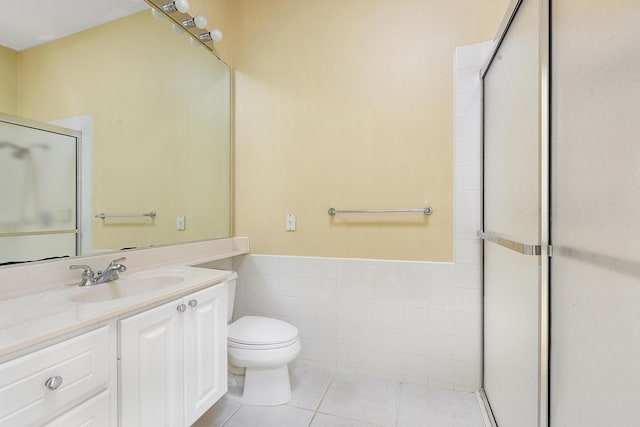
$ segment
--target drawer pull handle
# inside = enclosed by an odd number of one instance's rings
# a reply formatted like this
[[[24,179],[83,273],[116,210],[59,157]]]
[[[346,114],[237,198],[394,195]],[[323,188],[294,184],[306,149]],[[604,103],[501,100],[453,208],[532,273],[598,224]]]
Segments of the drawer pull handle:
[[[186,305],[184,304],[179,304],[177,307],[177,311],[182,313],[183,312],[186,310]]]
[[[188,303],[190,307],[195,307],[199,304],[198,303],[197,299],[193,299],[188,302]]]
[[[63,382],[63,378],[59,376],[49,377],[45,382],[45,387],[50,390],[55,390],[59,388],[62,384]]]

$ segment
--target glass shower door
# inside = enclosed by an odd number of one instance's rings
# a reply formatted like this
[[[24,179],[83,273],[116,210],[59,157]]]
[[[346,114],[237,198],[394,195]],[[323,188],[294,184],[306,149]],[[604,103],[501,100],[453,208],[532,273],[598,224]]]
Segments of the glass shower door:
[[[553,58],[552,103],[552,226],[553,250],[552,266],[551,393],[551,426],[556,427],[639,426],[638,408],[640,396],[640,253],[637,246],[640,238],[640,80],[639,29],[640,3],[636,0],[578,2],[566,0],[553,1],[552,22]]]
[[[516,6],[503,38],[483,77],[484,97],[484,161],[483,165],[484,197],[483,233],[484,273],[483,381],[484,393],[498,426],[536,427],[540,426],[541,392],[545,386],[540,382],[543,375],[541,367],[546,364],[542,346],[541,322],[547,322],[541,312],[544,296],[542,291],[546,285],[545,265],[540,242],[547,240],[545,222],[545,199],[547,192],[542,174],[545,160],[541,148],[540,116],[540,1],[525,0]]]
[[[2,114],[0,118],[0,169],[2,176],[0,185],[0,264],[39,260],[51,257],[73,256],[77,254],[77,154],[78,136],[66,129]]]

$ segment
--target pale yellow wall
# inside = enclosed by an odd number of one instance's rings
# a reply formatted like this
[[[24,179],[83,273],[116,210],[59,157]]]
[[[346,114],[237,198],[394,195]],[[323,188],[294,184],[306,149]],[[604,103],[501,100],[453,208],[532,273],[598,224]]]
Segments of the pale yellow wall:
[[[4,113],[14,115],[16,114],[16,107],[17,97],[16,86],[17,64],[17,52],[4,46],[0,46],[0,113]]]
[[[18,60],[18,115],[42,121],[87,114],[93,114],[93,213],[141,213],[155,209],[159,214],[154,222],[145,219],[109,220],[92,219],[94,248],[100,249],[163,244],[229,235],[230,226],[229,205],[229,73],[208,51],[191,45],[186,37],[175,34],[166,21],[156,21],[148,11],[22,52]],[[186,215],[186,231],[176,231],[176,215]]]
[[[453,259],[453,73],[454,47],[493,38],[509,0],[462,1],[422,0],[305,0],[236,0],[232,43],[235,86],[235,235],[250,236],[253,253],[442,261]],[[435,210],[429,219],[421,215],[373,215],[328,217],[327,208],[419,208],[427,201]],[[285,213],[297,214],[298,231],[284,232]]]

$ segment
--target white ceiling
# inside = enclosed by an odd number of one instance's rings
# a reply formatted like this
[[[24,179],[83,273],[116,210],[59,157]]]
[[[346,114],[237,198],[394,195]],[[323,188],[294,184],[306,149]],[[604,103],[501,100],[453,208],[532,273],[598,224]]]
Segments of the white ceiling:
[[[20,51],[56,39],[64,37],[149,8],[143,0],[0,0],[0,44],[15,50]]]

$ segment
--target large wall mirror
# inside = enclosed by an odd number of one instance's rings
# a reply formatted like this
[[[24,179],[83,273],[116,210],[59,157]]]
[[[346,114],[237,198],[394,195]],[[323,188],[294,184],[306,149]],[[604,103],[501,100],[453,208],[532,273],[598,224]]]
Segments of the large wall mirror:
[[[209,50],[189,38],[186,33],[172,30],[171,21],[154,17],[148,5],[141,0],[75,1],[24,0],[23,7],[5,9],[2,19],[16,23],[56,21],[56,17],[91,22],[92,15],[112,17],[102,9],[107,5],[113,13],[123,17],[31,47],[11,47],[13,42],[0,39],[0,113],[7,115],[82,131],[79,171],[81,188],[79,219],[82,244],[81,254],[135,247],[144,247],[226,237],[231,233],[230,204],[230,69]],[[0,205],[11,206],[12,181],[22,180],[29,169],[31,185],[42,200],[54,198],[44,183],[47,176],[68,174],[73,165],[68,162],[39,160],[44,167],[22,167],[10,136],[0,134],[0,143],[7,143],[0,151],[0,172],[4,184],[0,188]],[[0,262],[27,261],[22,255],[11,256],[12,246],[8,239]],[[16,221],[11,212],[0,215],[0,237],[4,222]],[[10,9],[23,9],[29,16],[11,16]],[[153,210],[157,215],[122,217],[116,215],[148,213]],[[45,213],[34,214],[31,218],[52,218]],[[50,150],[33,148],[39,157]],[[8,176],[10,170],[19,170],[20,177]],[[179,230],[178,218],[184,218],[184,230]],[[57,34],[37,36],[45,41]],[[70,255],[62,250],[49,256]],[[102,213],[108,215],[104,219],[95,217]]]

